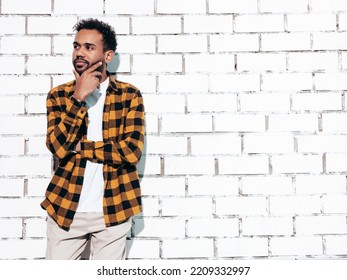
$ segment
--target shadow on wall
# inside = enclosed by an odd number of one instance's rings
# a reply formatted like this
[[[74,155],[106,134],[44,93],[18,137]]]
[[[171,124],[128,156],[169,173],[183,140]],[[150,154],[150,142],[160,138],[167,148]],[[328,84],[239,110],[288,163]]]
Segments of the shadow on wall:
[[[128,235],[127,239],[126,252],[126,256],[128,256],[130,251],[133,244],[133,236],[134,238],[136,234],[139,234],[143,230],[145,226],[143,217],[143,213],[141,213],[133,217],[131,230]],[[137,166],[138,173],[140,177],[140,185],[145,171],[147,143],[147,137],[145,133],[144,141],[144,145],[141,159]],[[82,260],[86,260],[90,259],[90,243],[89,241],[85,249],[82,253]],[[135,227],[135,219],[136,221],[136,230]],[[146,124],[146,119],[145,122]]]
[[[115,75],[119,67],[120,63],[120,56],[118,52],[116,52],[112,60],[107,65],[107,69],[106,67],[107,71],[108,71],[113,75]]]

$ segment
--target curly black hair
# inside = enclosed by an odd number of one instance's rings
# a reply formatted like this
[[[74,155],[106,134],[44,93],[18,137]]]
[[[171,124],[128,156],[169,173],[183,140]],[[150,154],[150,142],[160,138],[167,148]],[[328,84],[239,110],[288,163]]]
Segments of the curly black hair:
[[[103,48],[104,52],[108,50],[112,50],[115,51],[117,47],[116,33],[113,27],[108,24],[97,19],[89,18],[87,19],[83,19],[76,23],[73,28],[74,31],[78,32],[83,29],[93,30],[94,29],[101,33],[103,38],[103,43],[104,47]]]

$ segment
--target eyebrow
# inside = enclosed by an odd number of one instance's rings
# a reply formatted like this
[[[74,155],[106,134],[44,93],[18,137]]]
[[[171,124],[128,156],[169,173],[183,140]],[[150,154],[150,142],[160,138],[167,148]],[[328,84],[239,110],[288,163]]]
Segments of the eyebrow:
[[[74,40],[73,45],[78,45],[79,46],[83,45],[87,47],[93,46],[96,47],[96,44],[91,43],[87,43],[81,44],[79,42],[75,41]]]

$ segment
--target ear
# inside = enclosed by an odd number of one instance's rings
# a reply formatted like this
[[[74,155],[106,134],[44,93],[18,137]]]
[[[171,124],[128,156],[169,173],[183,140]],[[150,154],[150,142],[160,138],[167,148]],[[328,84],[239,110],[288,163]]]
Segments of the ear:
[[[105,62],[107,63],[111,62],[115,54],[116,53],[112,50],[109,50],[105,52]]]

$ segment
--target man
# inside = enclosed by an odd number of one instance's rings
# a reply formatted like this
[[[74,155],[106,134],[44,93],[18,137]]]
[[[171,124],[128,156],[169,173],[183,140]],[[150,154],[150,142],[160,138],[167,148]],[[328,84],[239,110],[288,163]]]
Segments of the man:
[[[58,165],[47,189],[44,200],[40,205],[48,212],[47,229],[47,259],[80,259],[88,241],[90,241],[90,259],[124,259],[127,233],[131,227],[131,217],[141,212],[141,193],[136,165],[140,159],[144,140],[144,109],[142,97],[138,89],[129,84],[118,81],[106,71],[106,66],[114,57],[117,44],[116,35],[112,27],[101,21],[93,19],[79,21],[74,27],[76,33],[73,44],[72,58],[75,80],[53,88],[47,96],[47,134],[46,145],[58,161]]]

